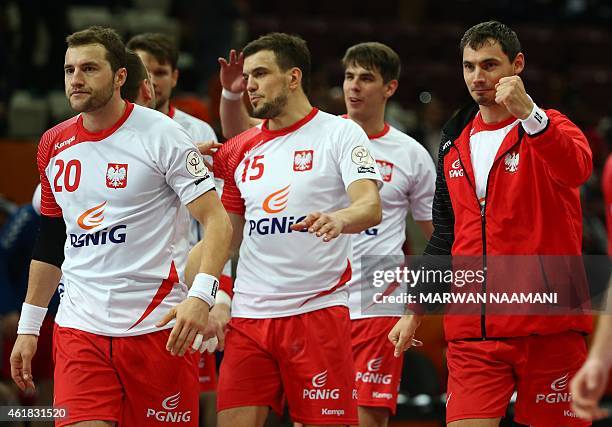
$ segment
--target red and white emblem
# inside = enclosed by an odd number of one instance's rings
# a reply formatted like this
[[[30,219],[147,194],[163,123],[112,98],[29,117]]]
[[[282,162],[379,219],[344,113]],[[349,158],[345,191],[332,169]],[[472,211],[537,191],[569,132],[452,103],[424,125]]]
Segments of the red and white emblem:
[[[115,189],[121,188],[125,188],[127,185],[127,180],[128,164],[109,163],[107,167],[106,178],[106,183],[107,187]]]
[[[390,182],[392,178],[393,168],[394,164],[386,161],[378,160],[376,160],[378,167],[384,182]]]
[[[293,170],[298,172],[311,170],[313,165],[313,150],[304,150],[300,151],[294,151],[294,159]]]

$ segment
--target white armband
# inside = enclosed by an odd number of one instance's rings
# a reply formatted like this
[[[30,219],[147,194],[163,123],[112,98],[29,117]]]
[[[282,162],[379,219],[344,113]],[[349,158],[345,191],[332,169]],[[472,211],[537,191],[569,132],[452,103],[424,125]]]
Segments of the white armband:
[[[548,123],[548,118],[545,112],[534,103],[533,109],[528,117],[524,120],[520,120],[525,131],[530,135],[534,135],[544,130]]]
[[[218,279],[211,275],[204,273],[198,273],[195,277],[192,285],[188,293],[188,297],[195,297],[200,299],[207,303],[211,307],[213,307],[218,288],[219,288],[219,283]]]
[[[40,330],[48,309],[43,307],[33,305],[23,302],[20,318],[18,324],[17,335],[33,335],[40,336]]]
[[[244,92],[238,92],[240,93],[233,92],[224,88],[223,87],[221,94],[222,97],[228,100],[233,101],[241,100]]]

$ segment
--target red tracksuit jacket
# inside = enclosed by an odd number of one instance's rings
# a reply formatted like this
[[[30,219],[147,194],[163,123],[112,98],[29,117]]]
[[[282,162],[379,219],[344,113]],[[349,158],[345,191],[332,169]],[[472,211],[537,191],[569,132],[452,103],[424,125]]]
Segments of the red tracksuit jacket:
[[[592,328],[590,316],[570,314],[566,305],[581,305],[588,300],[588,289],[580,260],[582,240],[582,215],[578,188],[591,175],[592,155],[584,133],[566,117],[556,110],[546,110],[549,121],[547,127],[536,135],[528,136],[519,123],[503,141],[489,174],[485,207],[481,207],[476,195],[473,169],[471,164],[469,139],[473,120],[479,108],[475,105],[458,112],[444,127],[438,160],[436,189],[433,205],[434,232],[425,251],[425,257],[443,255],[478,257],[487,268],[485,281],[471,291],[482,293],[550,291],[558,292],[560,303],[564,308],[542,306],[520,307],[515,304],[510,307],[478,304],[462,314],[445,314],[445,333],[447,340],[468,339],[490,339],[562,332],[572,330],[588,334]],[[459,310],[448,309],[451,313],[467,309],[464,304]]]

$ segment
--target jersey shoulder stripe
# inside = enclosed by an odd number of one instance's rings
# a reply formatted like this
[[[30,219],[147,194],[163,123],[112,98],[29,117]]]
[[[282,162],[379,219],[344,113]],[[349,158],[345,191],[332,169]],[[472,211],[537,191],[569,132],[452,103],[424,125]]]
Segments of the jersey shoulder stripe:
[[[247,152],[263,139],[260,127],[254,127],[232,138],[223,144],[223,145],[215,155],[213,163],[213,174],[224,181],[224,189],[221,200],[225,208],[230,212],[243,215],[245,211],[244,199],[242,197],[234,179],[235,171]]]
[[[41,214],[50,217],[62,217],[62,211],[55,199],[52,192],[49,180],[46,174],[46,170],[50,160],[53,156],[54,152],[62,148],[62,144],[66,147],[76,139],[73,137],[76,133],[78,115],[61,123],[46,131],[41,137],[37,151],[37,165],[40,176],[41,186]]]

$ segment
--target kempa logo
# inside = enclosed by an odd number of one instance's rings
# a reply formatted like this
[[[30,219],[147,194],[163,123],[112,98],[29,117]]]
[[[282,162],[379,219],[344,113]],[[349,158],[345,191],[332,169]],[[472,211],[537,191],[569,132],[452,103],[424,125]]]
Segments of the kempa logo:
[[[569,373],[567,373],[561,377],[556,379],[551,383],[550,387],[553,392],[547,394],[541,393],[536,395],[536,403],[539,403],[543,401],[550,404],[570,402],[573,399],[570,393],[566,391],[568,387],[569,377]]]
[[[59,143],[57,143],[54,145],[54,149],[57,150],[69,145],[73,142],[74,142],[76,138],[77,137],[73,136],[68,139]]]
[[[321,411],[321,415],[330,415],[341,416],[345,414],[345,411],[342,409],[336,409],[322,408]]]
[[[372,398],[378,399],[382,399],[391,400],[393,397],[394,396],[390,393],[382,393],[375,391],[372,394]]]
[[[162,408],[165,410],[158,411],[148,407],[146,417],[148,418],[152,417],[161,422],[187,422],[191,421],[191,417],[192,411],[174,411],[178,408],[180,401],[180,392],[179,392],[166,398],[162,401]]]
[[[464,175],[464,171],[462,167],[461,168],[461,163],[459,159],[457,159],[451,164],[451,168],[452,168],[449,172],[449,177],[452,178],[463,177]]]
[[[327,399],[338,400],[340,397],[340,390],[337,388],[333,389],[325,388],[327,382],[328,376],[328,371],[326,370],[322,372],[313,376],[311,382],[313,389],[309,389],[307,388],[303,389],[303,398],[313,400],[320,400]]]
[[[372,359],[367,363],[367,367],[368,371],[364,373],[364,372],[357,371],[356,374],[355,381],[360,381],[364,383],[379,384],[390,384],[392,380],[392,374],[386,374],[378,373],[382,366],[383,360],[383,356],[378,358]]]

